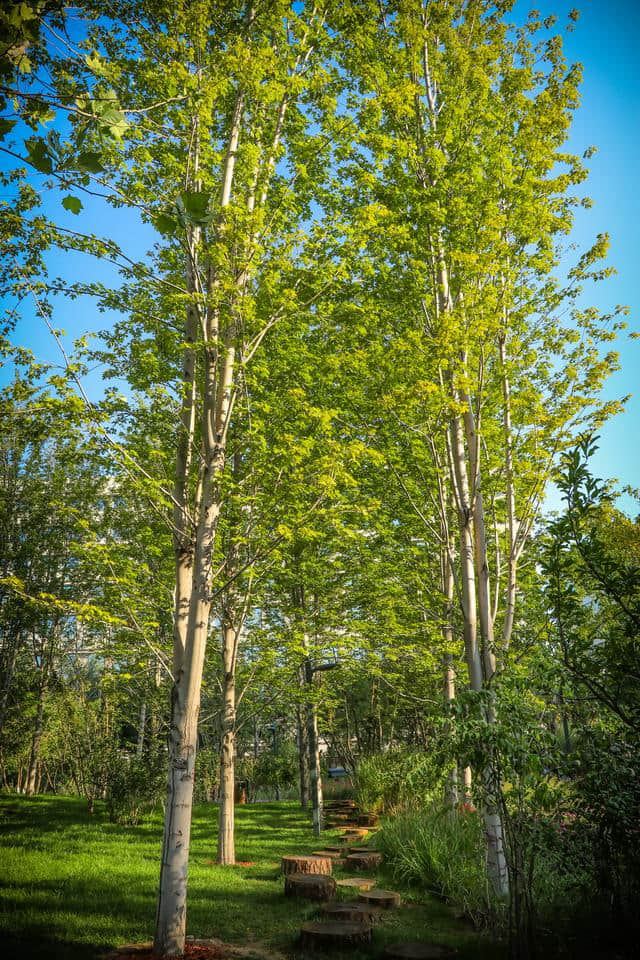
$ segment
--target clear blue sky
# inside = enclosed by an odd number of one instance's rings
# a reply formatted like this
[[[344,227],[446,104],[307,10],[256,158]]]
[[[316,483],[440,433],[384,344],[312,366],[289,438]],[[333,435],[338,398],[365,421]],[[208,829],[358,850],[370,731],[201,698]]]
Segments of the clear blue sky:
[[[567,59],[584,64],[582,104],[576,115],[568,147],[578,154],[593,144],[599,151],[589,162],[591,174],[585,189],[595,202],[592,209],[578,211],[573,238],[581,247],[588,247],[599,232],[610,232],[612,243],[609,262],[617,269],[617,275],[585,292],[584,304],[593,303],[604,311],[617,303],[630,306],[629,329],[640,330],[640,291],[638,281],[640,266],[640,85],[640,0],[541,0],[536,4],[517,1],[516,16],[520,20],[533,5],[545,16],[553,13],[559,16],[558,29],[566,24],[568,11],[575,6],[582,13],[574,31],[564,35]],[[640,342],[623,337],[618,344],[622,369],[608,381],[604,394],[607,399],[632,394],[624,413],[609,421],[601,432],[600,449],[593,463],[594,472],[602,477],[617,478],[620,485],[640,486],[640,398],[637,394],[640,371]],[[86,202],[80,218],[64,212],[60,218],[59,198],[49,198],[47,207],[62,223],[113,237],[132,257],[140,257],[153,241],[154,232],[137,221],[135,215],[112,210],[98,201]],[[109,316],[98,316],[89,302],[77,301],[70,303],[59,302],[55,318],[56,325],[67,330],[69,340],[82,333],[108,326]],[[31,348],[38,358],[60,362],[60,354],[41,321],[36,318],[31,305],[25,304],[23,317],[15,334],[15,341]],[[51,274],[86,275],[88,265],[77,255],[50,256]],[[92,274],[107,280],[113,273],[103,265],[93,263]],[[92,392],[100,391],[100,377],[96,370],[88,385]],[[632,499],[624,496],[620,504],[633,513],[637,511]],[[558,505],[552,492],[547,505]],[[36,174],[35,183],[43,179]]]

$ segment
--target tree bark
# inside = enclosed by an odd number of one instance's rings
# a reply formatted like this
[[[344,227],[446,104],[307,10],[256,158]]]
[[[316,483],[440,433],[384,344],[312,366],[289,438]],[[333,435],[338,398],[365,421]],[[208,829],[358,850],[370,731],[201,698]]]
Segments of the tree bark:
[[[221,865],[235,865],[234,817],[235,813],[235,738],[236,716],[235,665],[236,658],[237,630],[226,614],[223,618],[222,633],[223,637],[222,658],[223,671],[222,686],[222,699],[220,775],[218,841],[217,858]]]
[[[323,794],[318,735],[317,714],[315,704],[311,695],[306,704],[306,716],[307,732],[310,766],[310,791],[311,795],[313,831],[316,836],[320,836],[323,826]],[[313,673],[311,663],[308,658],[304,664],[305,674],[305,680],[310,693],[313,682]]]

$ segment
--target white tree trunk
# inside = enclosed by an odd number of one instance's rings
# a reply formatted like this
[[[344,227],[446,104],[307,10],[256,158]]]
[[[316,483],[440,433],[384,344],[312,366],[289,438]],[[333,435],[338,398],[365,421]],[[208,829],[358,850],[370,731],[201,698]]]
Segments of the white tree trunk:
[[[235,865],[235,840],[234,831],[235,809],[235,734],[236,718],[235,657],[237,634],[233,624],[226,617],[223,624],[223,647],[222,654],[223,672],[222,685],[223,701],[221,727],[219,814],[217,860],[222,865]]]

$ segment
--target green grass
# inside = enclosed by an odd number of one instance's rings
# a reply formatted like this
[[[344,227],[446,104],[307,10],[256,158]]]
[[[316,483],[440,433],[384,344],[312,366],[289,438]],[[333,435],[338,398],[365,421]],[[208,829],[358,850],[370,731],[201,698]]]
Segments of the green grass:
[[[75,798],[49,797],[26,798],[0,797],[0,955],[7,958],[49,957],[58,960],[87,960],[120,943],[148,940],[152,937],[161,837],[161,815],[148,816],[139,826],[127,828],[111,824],[101,808],[91,817],[84,802]],[[234,943],[261,943],[301,960],[294,942],[301,922],[317,914],[313,904],[284,898],[278,858],[285,853],[308,853],[322,845],[313,837],[308,823],[294,802],[245,805],[237,808],[237,859],[254,862],[254,866],[225,868],[210,864],[216,848],[216,806],[199,805],[194,812],[189,883],[188,932],[197,936],[213,936]],[[416,889],[404,888],[407,905],[390,913],[374,930],[374,956],[391,940],[428,940],[457,947],[462,958],[501,957],[503,951],[455,918],[447,906]],[[391,879],[380,873],[379,886],[391,886]],[[337,834],[328,831],[321,842],[330,843]]]

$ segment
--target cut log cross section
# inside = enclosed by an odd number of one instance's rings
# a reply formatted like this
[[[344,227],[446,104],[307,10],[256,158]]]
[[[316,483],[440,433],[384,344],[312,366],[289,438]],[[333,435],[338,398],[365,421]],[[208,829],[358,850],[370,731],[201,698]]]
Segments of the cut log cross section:
[[[356,853],[352,853],[347,856],[347,866],[357,870],[367,870],[374,869],[382,863],[382,854],[377,852],[367,852],[365,853],[360,852]]]
[[[282,871],[284,875],[295,873],[310,874],[331,875],[332,871],[332,859],[328,856],[296,856],[291,855],[282,857]]]
[[[311,949],[316,948],[333,949],[338,950],[367,945],[371,943],[371,925],[358,921],[351,922],[341,921],[311,921],[302,925],[300,938],[302,946]]]
[[[383,909],[389,909],[401,905],[401,896],[397,892],[375,888],[368,891],[361,891],[358,896],[359,901],[366,904],[379,907]]]
[[[378,908],[358,903],[340,903],[332,902],[323,904],[321,909],[326,918],[338,921],[345,921],[372,922],[380,916],[380,912]]]
[[[337,886],[346,889],[353,889],[363,891],[371,890],[375,885],[375,880],[369,878],[359,877],[349,877],[337,881]]]
[[[336,883],[333,878],[325,875],[317,874],[292,873],[285,876],[285,895],[318,901],[326,901],[332,899],[336,890]]]

